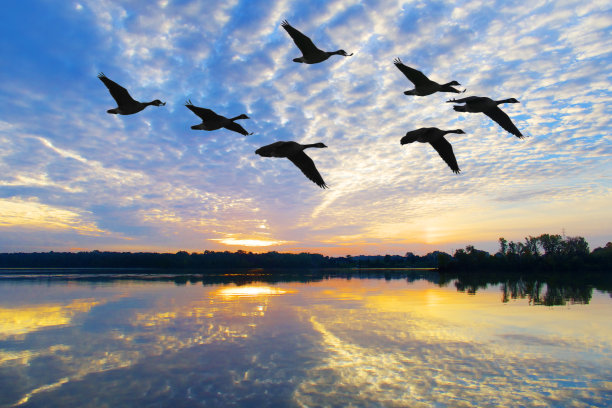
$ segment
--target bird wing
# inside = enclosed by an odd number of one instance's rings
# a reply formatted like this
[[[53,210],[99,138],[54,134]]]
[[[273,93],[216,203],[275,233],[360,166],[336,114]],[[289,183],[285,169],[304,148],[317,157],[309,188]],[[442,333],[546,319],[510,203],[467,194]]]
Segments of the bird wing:
[[[190,109],[193,113],[200,117],[203,121],[212,120],[219,118],[219,115],[217,114],[213,111],[209,109],[198,107],[191,104],[186,104],[185,106]]]
[[[311,158],[302,151],[297,153],[287,157],[287,158],[299,168],[306,177],[322,188],[327,188],[327,186],[322,178],[315,165]]]
[[[394,62],[395,66],[415,85],[419,85],[431,82],[422,72],[415,69],[407,66],[403,64],[398,57]]]
[[[312,54],[312,53],[321,52],[321,50],[317,48],[310,38],[306,36],[299,31],[293,27],[285,20],[281,25],[288,33],[292,38],[297,47],[299,48],[303,55]]]
[[[245,136],[253,134],[245,130],[240,124],[230,121],[231,122],[223,126],[225,128],[239,133]]]
[[[443,137],[435,141],[430,143],[438,153],[442,159],[446,162],[453,172],[458,173],[460,172],[451,144]]]
[[[509,116],[498,107],[497,106],[484,112],[485,114],[497,123],[503,128],[507,131],[519,138],[523,138],[524,137],[521,133],[516,127],[511,120]]]
[[[411,143],[417,140],[421,137],[426,135],[427,133],[431,131],[431,128],[420,128],[415,130],[407,132],[404,137],[401,138],[400,143],[404,144]]]
[[[126,89],[115,82],[106,77],[103,73],[99,73],[98,77],[104,84],[108,89],[111,95],[115,100],[119,106],[132,104],[137,102],[131,97],[129,93]]]

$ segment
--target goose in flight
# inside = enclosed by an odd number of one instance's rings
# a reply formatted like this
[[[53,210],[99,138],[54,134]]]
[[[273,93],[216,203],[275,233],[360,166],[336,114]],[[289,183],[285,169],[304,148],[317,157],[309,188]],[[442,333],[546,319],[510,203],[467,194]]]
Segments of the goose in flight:
[[[316,47],[312,40],[293,27],[285,20],[280,24],[288,33],[291,37],[296,45],[300,50],[304,56],[298,58],[294,58],[293,61],[299,63],[313,64],[322,62],[328,59],[332,55],[352,56],[354,53],[348,54],[342,49],[333,52],[323,51]]]
[[[274,157],[287,158],[302,171],[305,176],[320,187],[325,189],[327,186],[320,174],[316,168],[314,163],[311,158],[304,153],[304,149],[313,147],[320,148],[324,148],[328,147],[324,143],[305,144],[303,145],[293,141],[278,141],[262,147],[256,150],[255,153],[263,157]]]
[[[465,98],[448,100],[449,103],[465,103],[465,105],[454,105],[453,107],[455,111],[462,112],[483,113],[492,119],[504,129],[510,133],[520,138],[524,137],[511,120],[508,115],[501,110],[498,105],[506,103],[520,103],[517,99],[512,98],[496,101],[486,97],[471,96]]]
[[[159,106],[163,106],[166,104],[157,99],[150,102],[140,102],[133,99],[126,89],[108,78],[101,72],[98,77],[108,89],[111,95],[115,100],[118,106],[117,108],[107,110],[107,113],[112,114],[130,115],[141,111],[150,105]]]
[[[242,119],[250,119],[245,113],[232,118],[227,118],[217,114],[213,111],[209,109],[194,106],[189,99],[184,105],[188,108],[195,114],[203,120],[200,124],[191,126],[191,129],[198,130],[205,130],[210,131],[219,129],[222,127],[239,133],[245,136],[253,134],[248,132],[241,126],[234,121]]]
[[[415,88],[404,92],[405,95],[427,96],[437,92],[444,92],[461,93],[466,91],[460,91],[452,87],[454,85],[456,86],[460,85],[456,80],[445,84],[440,84],[427,78],[422,72],[403,64],[398,57],[394,61],[395,66],[414,84]]]
[[[415,142],[426,143],[430,143],[440,156],[446,162],[453,172],[458,174],[460,171],[451,144],[443,137],[449,133],[466,134],[463,130],[459,129],[453,130],[442,130],[435,127],[426,127],[407,132],[405,136],[400,140],[401,145]]]

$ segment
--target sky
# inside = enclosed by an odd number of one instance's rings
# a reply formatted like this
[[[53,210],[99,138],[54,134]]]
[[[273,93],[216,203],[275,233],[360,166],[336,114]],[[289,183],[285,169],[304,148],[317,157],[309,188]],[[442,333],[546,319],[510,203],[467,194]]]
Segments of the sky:
[[[495,253],[499,236],[516,241],[546,233],[585,237],[593,249],[612,240],[612,35],[612,8],[608,1],[304,1],[266,0],[194,1],[34,0],[4,4],[0,37],[0,252],[109,250],[162,252],[220,250],[311,252],[334,255],[426,253],[435,250],[452,251],[470,244]],[[509,134],[484,115],[454,112],[447,100],[458,95],[439,93],[421,98],[402,94],[413,86],[393,64],[395,57],[441,83],[457,80],[466,94],[501,99],[514,97],[522,103],[501,106],[527,138],[521,140]],[[319,189],[287,159],[259,157],[254,150],[279,140],[326,144],[329,148],[307,150],[330,189]],[[462,172],[455,175],[428,144],[399,145],[406,131],[430,126],[467,132],[448,135]],[[128,89],[136,100],[160,99],[168,104],[125,117],[105,113],[117,105],[96,75],[101,72]],[[184,106],[186,100],[229,117],[245,113],[251,118],[240,122],[252,135],[246,137],[224,129],[209,132],[189,129],[201,121]],[[325,50],[345,49],[352,57],[333,56],[319,65],[293,63],[301,54],[280,24],[285,19]]]

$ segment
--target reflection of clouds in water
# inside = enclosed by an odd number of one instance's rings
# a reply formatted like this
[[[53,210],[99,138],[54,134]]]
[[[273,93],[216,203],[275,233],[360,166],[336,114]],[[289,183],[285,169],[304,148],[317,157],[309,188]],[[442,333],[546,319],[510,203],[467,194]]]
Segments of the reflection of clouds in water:
[[[256,285],[176,286],[165,284],[116,285],[111,291],[125,296],[105,300],[71,323],[22,334],[19,340],[0,340],[0,349],[13,357],[0,361],[0,406],[9,406],[21,400],[23,406],[85,406],[93,401],[110,406],[373,406],[474,406],[561,405],[568,400],[578,406],[603,404],[612,391],[612,379],[606,370],[612,357],[605,324],[601,322],[602,310],[596,310],[598,296],[589,307],[589,322],[580,324],[576,319],[585,315],[586,308],[562,309],[531,308],[501,303],[499,290],[468,297],[452,288],[437,288],[432,284],[338,279],[318,283],[274,286]],[[515,321],[530,314],[574,326],[574,332],[558,330],[558,337],[552,336],[551,326],[538,327],[539,320],[530,317],[521,329]],[[588,340],[575,334],[587,325],[602,332]],[[292,296],[278,296],[283,293],[297,293]]]
[[[159,298],[151,308],[140,306],[135,310],[123,309],[109,301],[103,317],[92,317],[105,330],[101,332],[95,327],[88,329],[78,325],[66,327],[77,312],[89,312],[93,306],[104,303],[92,301],[76,300],[65,306],[51,304],[9,309],[0,309],[0,317],[5,317],[5,326],[13,331],[7,331],[7,338],[15,340],[17,334],[29,345],[27,334],[44,327],[56,327],[54,331],[41,334],[36,340],[38,350],[4,350],[0,343],[0,395],[0,406],[6,403],[27,404],[33,397],[42,398],[52,392],[60,394],[64,384],[83,382],[94,376],[119,370],[137,370],[144,365],[149,367],[156,376],[162,368],[149,361],[196,350],[202,354],[202,345],[214,349],[220,347],[238,347],[235,340],[248,338],[257,326],[257,319],[264,317],[268,306],[268,298],[291,291],[269,286],[231,286],[210,292],[203,300],[201,287],[191,287],[192,292],[182,299],[172,296],[170,291]],[[9,376],[18,378],[21,386],[13,389],[6,388],[2,385]],[[239,381],[248,381],[250,371],[248,367],[242,370]],[[181,360],[185,370],[191,369],[190,364],[192,360],[183,356]],[[48,373],[44,375],[29,368],[33,364]],[[104,318],[116,322],[114,327],[107,327]],[[173,365],[175,361],[166,361],[167,366]],[[218,376],[219,371],[207,374]]]
[[[576,344],[566,341],[555,345],[545,341],[528,348],[514,348],[516,338],[502,339],[492,342],[480,342],[475,331],[470,338],[461,336],[454,340],[438,321],[425,322],[412,315],[363,310],[357,313],[339,315],[324,305],[310,311],[313,328],[321,334],[325,356],[317,366],[307,371],[306,377],[296,389],[294,397],[300,406],[321,406],[337,401],[341,405],[422,407],[437,406],[562,406],[569,400],[576,406],[588,406],[605,403],[612,389],[612,379],[599,362],[583,360],[570,353],[583,351],[584,344]],[[536,336],[529,336],[531,342],[535,342]]]
[[[0,307],[0,341],[10,336],[23,335],[38,330],[49,327],[67,325],[71,323],[74,316],[80,313],[86,313],[93,307],[101,303],[92,299],[77,299],[67,305],[59,304],[46,304],[24,307]]]

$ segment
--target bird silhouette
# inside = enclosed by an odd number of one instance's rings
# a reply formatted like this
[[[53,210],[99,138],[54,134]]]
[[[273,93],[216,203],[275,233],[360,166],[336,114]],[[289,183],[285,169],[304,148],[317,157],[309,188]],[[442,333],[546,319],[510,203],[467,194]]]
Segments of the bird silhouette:
[[[460,85],[456,80],[445,84],[440,84],[427,78],[422,72],[403,64],[398,57],[394,61],[395,66],[414,84],[415,88],[404,92],[405,95],[427,96],[437,92],[444,92],[461,93],[466,91],[460,91],[452,87],[452,85]]]
[[[343,49],[331,52],[321,50],[315,46],[311,39],[303,34],[288,23],[286,19],[280,24],[288,33],[292,38],[297,47],[299,48],[303,55],[302,57],[294,58],[293,61],[299,63],[313,64],[322,62],[328,59],[332,55],[352,56],[354,53],[348,54]]]
[[[520,103],[517,99],[511,98],[497,101],[487,97],[470,96],[462,99],[453,99],[446,101],[449,103],[465,103],[465,105],[454,105],[453,107],[455,111],[462,112],[483,113],[492,119],[504,129],[510,133],[520,138],[524,137],[520,131],[515,126],[508,115],[501,110],[498,106],[499,104],[510,103]]]
[[[200,124],[191,126],[191,129],[198,130],[205,130],[209,131],[225,128],[241,134],[245,136],[254,134],[248,132],[240,125],[234,122],[235,120],[244,119],[250,119],[245,113],[232,118],[227,118],[217,114],[213,111],[209,109],[194,106],[189,99],[184,105],[188,108],[195,114],[203,120]]]
[[[466,134],[463,130],[459,129],[451,130],[442,130],[435,127],[425,127],[407,132],[405,136],[401,138],[400,144],[402,145],[415,142],[426,143],[430,143],[440,156],[448,165],[454,173],[460,173],[460,171],[451,144],[443,137],[449,133]]]
[[[150,105],[159,106],[163,106],[166,104],[157,99],[150,102],[141,102],[134,100],[126,89],[108,78],[101,72],[98,77],[108,89],[111,95],[115,100],[118,106],[119,107],[107,110],[107,113],[112,114],[130,115],[141,111]]]
[[[328,188],[311,158],[304,153],[304,149],[313,147],[320,148],[324,148],[328,147],[324,143],[302,144],[292,141],[278,141],[262,147],[256,150],[255,153],[263,157],[274,157],[287,158],[295,165],[299,168],[306,177],[322,188]]]

